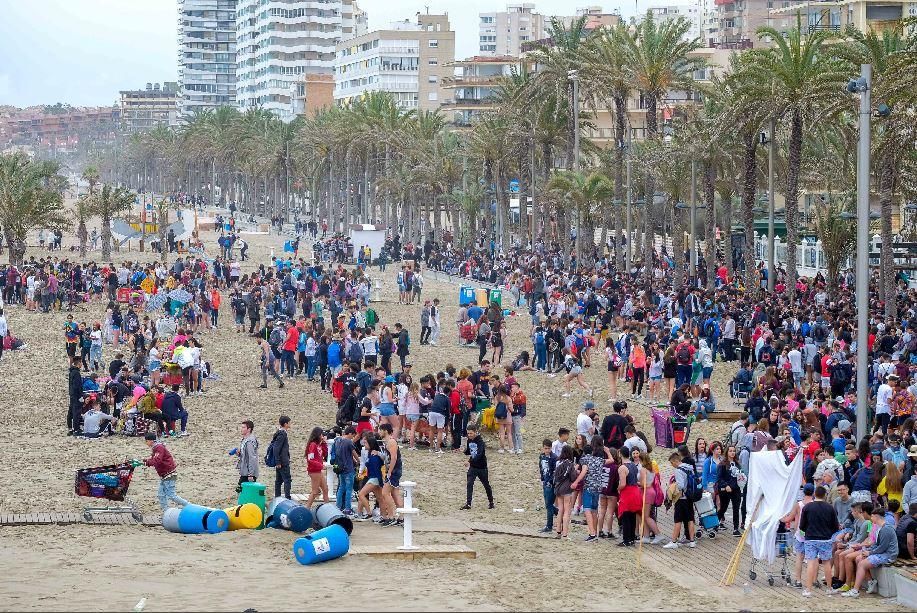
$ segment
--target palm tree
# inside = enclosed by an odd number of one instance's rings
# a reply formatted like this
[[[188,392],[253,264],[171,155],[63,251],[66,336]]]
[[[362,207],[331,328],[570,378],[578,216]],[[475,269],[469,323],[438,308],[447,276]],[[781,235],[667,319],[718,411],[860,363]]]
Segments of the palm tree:
[[[59,163],[44,160],[34,161],[22,152],[10,154],[0,154],[0,218],[5,238],[10,250],[10,263],[21,266],[26,251],[28,232],[42,228],[64,228],[68,223],[63,211],[63,191],[68,181],[58,173]]]
[[[900,167],[909,150],[913,149],[913,135],[905,128],[915,120],[907,113],[898,112],[879,117],[873,121],[877,168],[879,200],[881,209],[880,231],[881,239],[881,292],[887,317],[893,317],[897,314],[892,224],[894,198],[900,183],[899,177]],[[909,36],[904,35],[903,24],[893,29],[877,32],[871,29],[864,33],[852,27],[845,32],[847,43],[836,48],[838,55],[850,63],[849,71],[854,74],[861,64],[871,64],[873,72],[873,99],[877,102],[891,102],[900,81],[899,71],[913,70],[917,63],[911,58],[910,67],[906,63],[906,58],[917,51],[917,34],[912,30]],[[904,66],[898,59],[905,60]]]
[[[828,292],[832,299],[836,296],[838,284],[838,274],[841,263],[854,253],[856,242],[856,226],[854,222],[845,218],[844,213],[849,213],[854,209],[852,196],[848,193],[828,197],[821,205],[815,207],[813,222],[816,235],[821,242],[825,254],[828,277]]]
[[[646,110],[646,140],[652,140],[658,137],[658,105],[668,92],[675,89],[689,91],[693,89],[693,72],[703,64],[702,60],[688,58],[689,54],[700,46],[700,40],[685,40],[685,36],[691,27],[691,22],[684,17],[659,23],[654,18],[652,12],[648,11],[646,16],[637,26],[632,35],[621,37],[625,61],[624,66],[633,87],[641,93]],[[647,173],[644,191],[645,206],[644,225],[644,280],[648,288],[653,278],[653,233],[656,218],[654,211],[655,178],[652,173]]]
[[[89,185],[88,193],[86,197],[82,197],[77,201],[76,208],[76,214],[78,222],[77,236],[79,241],[79,252],[81,258],[86,258],[88,233],[86,223],[91,214],[91,200],[95,193],[96,187],[100,180],[100,174],[97,166],[87,166],[82,173],[82,179],[86,181]]]
[[[135,195],[125,187],[116,187],[106,184],[92,199],[92,212],[101,218],[102,259],[108,261],[111,256],[111,223],[113,218],[120,213],[131,209],[135,203]]]
[[[614,197],[615,190],[613,182],[600,172],[593,172],[588,175],[574,171],[565,170],[554,173],[545,189],[555,192],[561,201],[572,205],[572,209],[577,211],[582,226],[576,228],[578,233],[591,226],[591,217],[599,210],[608,206],[608,202]],[[587,256],[591,258],[591,253]]]
[[[797,276],[797,268],[799,178],[802,165],[802,149],[804,132],[814,126],[829,105],[833,104],[847,76],[842,63],[836,60],[825,47],[830,33],[821,30],[802,35],[801,22],[785,35],[771,27],[758,28],[758,37],[772,42],[773,48],[755,49],[748,53],[749,69],[755,78],[746,83],[751,96],[768,101],[773,117],[787,119],[789,123],[788,162],[785,193],[786,205],[787,246],[786,250],[787,286],[791,299],[794,295]]]

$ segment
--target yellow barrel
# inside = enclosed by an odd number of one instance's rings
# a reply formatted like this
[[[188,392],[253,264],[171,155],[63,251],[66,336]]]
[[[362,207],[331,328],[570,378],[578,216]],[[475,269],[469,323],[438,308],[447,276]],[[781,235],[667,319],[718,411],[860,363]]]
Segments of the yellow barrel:
[[[485,308],[489,307],[489,294],[487,289],[482,288],[478,288],[475,292],[475,299],[478,306]]]
[[[262,522],[262,511],[255,503],[248,503],[225,509],[229,519],[229,530],[252,529],[258,528]]]

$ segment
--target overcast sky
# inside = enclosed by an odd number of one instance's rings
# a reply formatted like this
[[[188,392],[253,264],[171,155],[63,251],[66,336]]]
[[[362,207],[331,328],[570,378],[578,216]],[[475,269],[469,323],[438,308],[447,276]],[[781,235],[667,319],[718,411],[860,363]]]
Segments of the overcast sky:
[[[177,77],[177,9],[175,0],[0,0],[0,103],[21,106],[61,102],[77,105],[110,105],[117,99],[119,90],[144,87],[147,82],[175,81]],[[384,28],[391,21],[413,17],[428,6],[431,13],[448,12],[457,37],[456,55],[461,58],[476,54],[478,47],[478,12],[505,10],[506,0],[362,0],[358,3],[369,13],[370,29]],[[537,10],[545,14],[572,14],[578,6],[601,5],[607,13],[618,7],[625,16],[634,14],[636,0],[541,0],[535,2]],[[639,0],[641,10],[650,5],[686,3],[686,0]]]

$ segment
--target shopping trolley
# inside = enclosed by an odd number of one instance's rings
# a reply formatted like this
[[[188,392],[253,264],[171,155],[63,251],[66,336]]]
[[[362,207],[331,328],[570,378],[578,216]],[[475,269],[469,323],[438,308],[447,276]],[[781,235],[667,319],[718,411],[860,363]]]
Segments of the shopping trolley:
[[[787,585],[792,585],[792,574],[790,568],[790,561],[792,550],[788,537],[791,533],[786,531],[776,533],[776,556],[775,561],[780,560],[780,567],[779,576]],[[772,572],[768,564],[761,560],[752,558],[749,574],[750,580],[756,580],[758,564],[760,563],[763,568],[768,584],[771,586],[775,585],[777,575]]]
[[[138,464],[134,462],[126,462],[121,464],[81,469],[76,471],[75,482],[75,492],[78,496],[109,500],[116,502],[127,502],[121,506],[92,506],[84,508],[83,516],[86,521],[92,521],[94,514],[124,514],[129,513],[136,521],[141,522],[143,518],[142,513],[127,496],[128,491],[134,469]]]

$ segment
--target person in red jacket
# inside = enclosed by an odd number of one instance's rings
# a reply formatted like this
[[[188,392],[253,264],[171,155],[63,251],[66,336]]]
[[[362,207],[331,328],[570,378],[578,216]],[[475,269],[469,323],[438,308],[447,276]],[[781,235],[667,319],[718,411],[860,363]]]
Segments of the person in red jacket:
[[[310,495],[305,506],[309,508],[321,492],[324,502],[329,502],[328,486],[324,470],[324,464],[328,457],[328,448],[326,438],[322,427],[314,427],[308,440],[305,455],[311,488]]]
[[[286,332],[286,336],[282,346],[281,367],[281,376],[285,371],[288,378],[293,378],[296,369],[295,358],[299,336],[299,329],[295,326],[295,322],[291,322],[288,327]]]
[[[176,490],[177,473],[175,460],[164,444],[158,441],[155,433],[146,433],[145,438],[145,443],[151,450],[150,458],[143,460],[144,465],[154,468],[161,479],[158,491],[158,499],[163,512],[169,507],[169,501],[175,502],[178,506],[183,507],[191,503],[177,495]]]

